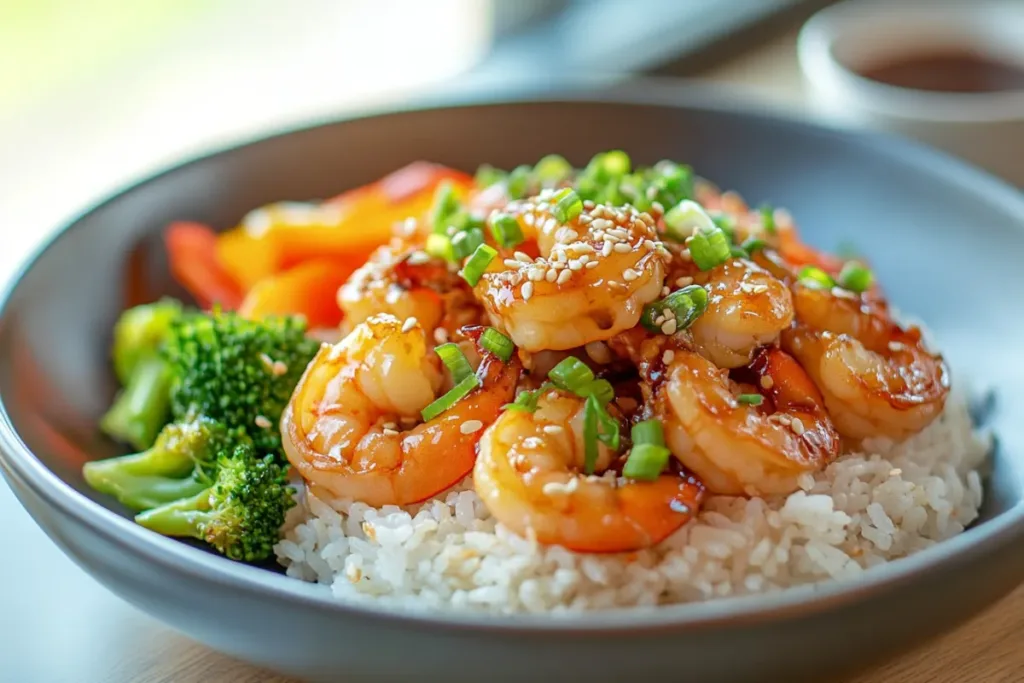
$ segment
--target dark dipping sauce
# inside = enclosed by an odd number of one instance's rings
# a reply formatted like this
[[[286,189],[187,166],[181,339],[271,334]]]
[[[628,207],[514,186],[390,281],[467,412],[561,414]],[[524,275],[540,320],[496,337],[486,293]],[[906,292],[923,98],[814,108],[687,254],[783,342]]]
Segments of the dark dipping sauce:
[[[907,55],[860,71],[861,75],[872,80],[898,87],[916,90],[953,93],[988,93],[1024,90],[1024,66],[1008,63],[992,57],[965,50],[953,50],[940,52]]]

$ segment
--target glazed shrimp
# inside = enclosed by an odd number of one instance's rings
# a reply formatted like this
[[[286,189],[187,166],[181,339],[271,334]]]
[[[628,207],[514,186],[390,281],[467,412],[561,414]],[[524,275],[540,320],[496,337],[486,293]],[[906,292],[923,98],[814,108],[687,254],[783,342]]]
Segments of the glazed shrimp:
[[[691,276],[695,284],[703,285],[708,293],[707,309],[690,327],[694,349],[720,367],[735,368],[749,364],[757,348],[777,342],[781,332],[792,324],[794,316],[791,294],[786,285],[763,268],[748,260],[736,258],[705,272],[696,271]]]
[[[704,481],[709,491],[717,494],[762,496],[789,493],[797,488],[797,478],[801,473],[819,471],[837,457],[840,449],[839,437],[827,414],[820,394],[811,380],[794,359],[777,348],[769,347],[759,351],[746,373],[750,383],[735,382],[701,355],[687,351],[676,351],[666,371],[666,380],[655,390],[655,413],[663,418],[666,440],[673,454]]]
[[[366,263],[354,272],[338,293],[338,303],[344,314],[342,333],[351,332],[358,324],[379,313],[389,313],[402,320],[414,317],[429,334],[443,328],[442,336],[446,338],[462,326],[475,324],[483,320],[483,312],[465,281],[449,269],[442,260],[431,257],[419,249],[407,247],[396,241],[374,251]]]
[[[703,496],[703,486],[691,476],[680,473],[664,474],[654,481],[644,482],[617,478],[609,468],[615,455],[601,443],[596,470],[607,476],[581,474],[584,452],[582,431],[584,400],[572,395],[553,390],[540,398],[536,412],[506,411],[483,436],[474,472],[475,490],[489,510],[502,524],[524,537],[534,536],[540,543],[559,545],[580,552],[621,552],[637,550],[658,543],[687,522],[696,513]]]
[[[503,405],[512,400],[520,369],[515,359],[505,365],[494,355],[481,351],[481,361],[476,372],[480,385],[442,414],[427,423],[420,423],[420,411],[434,400],[445,387],[445,372],[419,324],[405,323],[386,313],[368,318],[336,346],[323,346],[307,369],[282,417],[281,428],[286,456],[316,494],[327,500],[349,498],[377,507],[387,504],[404,505],[424,500],[460,481],[473,467],[476,444],[484,428],[496,419]]]
[[[654,219],[647,214],[587,203],[579,216],[563,225],[553,216],[549,195],[543,195],[533,200],[509,204],[507,211],[515,216],[530,243],[522,248],[539,254],[535,259],[523,251],[493,261],[474,289],[487,310],[493,325],[505,331],[523,351],[565,350],[604,340],[637,324],[644,305],[658,298],[662,289],[668,253],[657,239]]]
[[[905,329],[892,320],[883,302],[837,288],[826,290],[795,283],[794,302],[799,324],[782,335],[783,347],[799,360],[820,389],[836,427],[845,438],[860,439],[875,436],[903,439],[925,428],[942,412],[950,387],[948,370],[942,357],[927,351],[918,328]]]

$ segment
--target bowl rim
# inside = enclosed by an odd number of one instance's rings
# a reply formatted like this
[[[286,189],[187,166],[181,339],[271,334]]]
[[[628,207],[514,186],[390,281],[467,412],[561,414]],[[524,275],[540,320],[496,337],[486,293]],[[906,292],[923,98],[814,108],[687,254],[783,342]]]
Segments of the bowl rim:
[[[923,2],[918,5],[895,5],[885,0],[846,0],[820,10],[809,18],[799,30],[797,38],[797,57],[805,77],[812,85],[826,93],[853,101],[856,108],[896,118],[933,123],[968,124],[1024,122],[1024,90],[977,93],[946,93],[909,89],[873,80],[862,75],[842,62],[834,53],[835,44],[852,34],[864,34],[875,28],[889,26],[915,16],[925,16],[933,20],[935,7]],[[979,0],[969,8],[959,6],[946,9],[951,15],[969,16],[968,11],[982,11],[1007,6],[1006,2]],[[978,40],[971,39],[971,31],[964,30],[962,43],[981,44]],[[1024,50],[1018,60],[1024,65]],[[949,44],[943,40],[935,44]]]
[[[745,626],[820,614],[898,589],[943,566],[969,562],[1024,538],[1024,504],[1019,504],[985,523],[912,555],[874,568],[853,580],[831,580],[770,593],[664,606],[563,614],[497,614],[412,608],[368,600],[335,599],[325,585],[307,583],[266,569],[245,565],[151,532],[85,496],[45,466],[22,441],[0,395],[0,470],[15,484],[26,487],[45,502],[138,559],[162,565],[168,571],[264,599],[283,600],[324,614],[385,621],[397,627],[428,626],[432,628],[504,634],[562,633],[573,634],[615,633],[628,636],[669,629],[673,631]],[[842,139],[845,143],[869,147],[873,153],[947,180],[1018,217],[1024,230],[1024,195],[1008,183],[948,154],[898,136],[873,132],[846,130],[787,115],[758,111],[742,98],[724,93],[720,88],[656,79],[640,79],[628,83],[594,85],[578,80],[511,93],[425,96],[400,107],[364,110],[340,117],[328,117],[245,138],[168,166],[106,196],[64,222],[34,249],[0,289],[0,322],[25,274],[62,238],[78,227],[89,215],[164,177],[267,141],[369,118],[398,117],[437,110],[541,104],[547,106],[574,104],[675,108],[750,120],[770,128],[799,129],[802,134]]]

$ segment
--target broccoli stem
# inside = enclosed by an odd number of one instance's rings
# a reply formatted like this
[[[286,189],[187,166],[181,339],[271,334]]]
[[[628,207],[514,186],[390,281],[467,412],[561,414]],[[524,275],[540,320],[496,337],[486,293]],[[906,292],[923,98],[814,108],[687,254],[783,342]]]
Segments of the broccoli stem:
[[[207,488],[197,494],[185,499],[175,501],[147,511],[136,516],[135,521],[142,526],[165,536],[189,537],[205,541],[204,529],[211,516],[210,507],[210,489]]]
[[[129,382],[100,421],[101,429],[110,436],[141,450],[150,447],[169,418],[172,373],[168,363],[159,355],[153,355],[139,361],[130,377]]]
[[[83,470],[87,483],[98,492],[113,496],[122,504],[136,512],[152,509],[185,498],[191,497],[208,488],[210,484],[208,480],[194,476],[179,478],[133,474],[129,470],[117,467],[117,459],[87,463]]]

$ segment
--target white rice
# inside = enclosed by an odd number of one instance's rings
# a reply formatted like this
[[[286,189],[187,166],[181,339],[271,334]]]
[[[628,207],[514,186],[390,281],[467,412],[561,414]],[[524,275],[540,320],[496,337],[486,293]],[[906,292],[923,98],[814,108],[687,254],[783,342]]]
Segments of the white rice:
[[[298,505],[276,552],[289,577],[326,584],[339,600],[387,600],[412,608],[473,610],[495,612],[557,612],[645,606],[705,600],[715,597],[771,591],[822,580],[851,578],[878,564],[906,556],[962,532],[977,516],[982,500],[981,471],[991,447],[991,436],[974,431],[964,396],[954,392],[943,415],[926,430],[900,445],[881,440],[866,445],[865,452],[847,453],[822,472],[801,477],[801,491],[775,500],[709,497],[698,517],[657,547],[626,555],[579,555],[559,547],[545,547],[519,537],[495,522],[474,492],[470,479],[429,502],[405,509],[390,505],[378,510],[356,502],[339,502],[340,513],[310,495]]]

